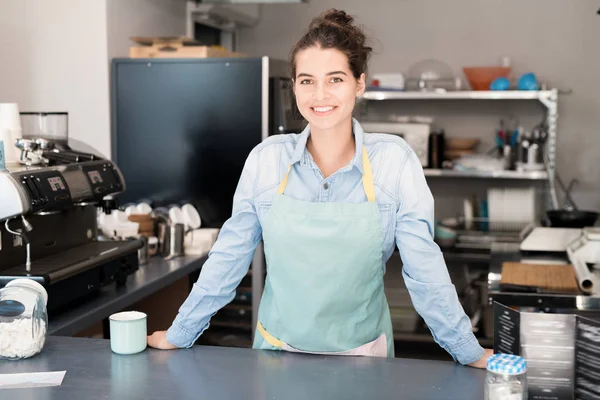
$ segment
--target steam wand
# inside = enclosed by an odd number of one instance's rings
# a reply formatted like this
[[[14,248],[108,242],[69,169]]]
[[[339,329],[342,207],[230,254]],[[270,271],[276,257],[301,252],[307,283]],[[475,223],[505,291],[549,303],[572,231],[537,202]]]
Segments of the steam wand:
[[[31,272],[31,248],[29,239],[26,234],[20,231],[15,231],[11,230],[9,226],[9,222],[15,218],[12,218],[5,221],[5,227],[8,232],[16,236],[20,237],[25,241],[26,247],[26,261],[25,265],[27,273]],[[33,229],[31,224],[26,220],[24,216],[21,215],[22,224],[26,232],[30,232]]]

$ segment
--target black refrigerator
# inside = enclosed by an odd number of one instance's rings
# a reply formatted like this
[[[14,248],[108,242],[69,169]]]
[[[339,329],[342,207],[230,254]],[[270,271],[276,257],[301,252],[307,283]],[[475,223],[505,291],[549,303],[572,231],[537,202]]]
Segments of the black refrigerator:
[[[157,207],[190,202],[198,208],[204,227],[220,227],[231,214],[233,196],[245,161],[251,150],[269,135],[302,130],[302,122],[290,99],[287,63],[266,57],[256,58],[206,59],[113,59],[111,72],[112,88],[112,157],[123,173],[128,188],[121,197],[122,204],[146,201]]]

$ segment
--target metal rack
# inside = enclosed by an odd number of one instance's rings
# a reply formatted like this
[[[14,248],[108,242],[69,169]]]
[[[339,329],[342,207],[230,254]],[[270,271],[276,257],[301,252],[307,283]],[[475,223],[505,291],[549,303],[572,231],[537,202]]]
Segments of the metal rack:
[[[552,103],[556,101],[557,89],[551,90],[529,91],[451,91],[444,92],[426,91],[401,91],[385,90],[381,91],[369,90],[365,92],[361,98],[367,100],[538,100],[550,109]]]
[[[424,169],[425,176],[430,177],[478,178],[514,179],[523,180],[542,180],[544,181],[548,179],[548,173],[544,171],[532,171],[528,172],[512,171],[508,170],[504,171],[465,171],[446,169]]]
[[[545,184],[544,201],[548,208],[553,208],[552,189],[551,183],[554,182],[556,167],[558,89],[537,91],[467,91],[433,92],[375,91],[371,90],[364,93],[359,100],[364,106],[373,101],[529,101],[536,101],[541,103],[546,110],[546,121],[548,132],[545,151],[546,155],[546,171],[525,172],[511,171],[496,171],[492,172],[437,169],[424,169],[425,176],[429,179],[482,179],[505,180],[528,182],[532,184]],[[489,251],[494,241],[500,240],[518,245],[527,227],[519,225],[499,225],[493,221],[487,221],[486,226],[493,229],[473,229],[460,231],[461,240],[460,245],[453,248],[453,253],[444,253],[445,259],[456,268],[461,265],[469,265],[469,269],[476,269],[478,264],[489,264]],[[480,324],[483,328],[481,340],[488,344],[492,342],[492,317],[484,299],[479,317],[484,319]],[[425,335],[419,335],[409,332],[396,332],[395,339],[413,342],[429,340]],[[465,257],[469,252],[476,253],[476,249],[487,252],[480,257]],[[487,292],[482,298],[487,300]],[[482,225],[477,222],[476,227]]]
[[[417,101],[422,100],[451,101],[463,100],[496,101],[538,101],[547,109],[546,122],[548,129],[548,137],[546,145],[546,153],[547,171],[525,172],[510,171],[490,172],[425,169],[425,175],[429,177],[440,177],[457,178],[462,177],[477,178],[536,180],[554,182],[555,177],[556,165],[557,124],[558,114],[558,89],[529,91],[459,91],[438,92],[422,91],[367,90],[358,100],[362,101],[388,101],[411,100]],[[550,187],[548,187],[546,201],[549,208],[554,208]]]

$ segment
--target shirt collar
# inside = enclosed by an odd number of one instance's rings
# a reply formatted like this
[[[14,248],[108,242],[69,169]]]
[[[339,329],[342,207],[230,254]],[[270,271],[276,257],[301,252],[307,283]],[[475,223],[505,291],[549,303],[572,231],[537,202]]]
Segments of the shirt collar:
[[[300,135],[292,156],[291,163],[292,165],[296,163],[300,162],[302,166],[307,166],[314,167],[314,162],[310,154],[306,148],[307,142],[310,135],[310,125],[307,125]],[[362,158],[362,151],[364,140],[364,132],[357,120],[353,118],[352,122],[356,148],[354,157],[350,162],[350,166],[354,166],[362,173],[364,174]]]

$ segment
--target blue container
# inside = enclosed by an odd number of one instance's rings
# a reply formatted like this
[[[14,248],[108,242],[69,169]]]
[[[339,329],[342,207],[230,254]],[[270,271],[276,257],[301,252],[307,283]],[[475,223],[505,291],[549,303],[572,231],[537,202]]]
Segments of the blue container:
[[[531,73],[525,73],[519,78],[518,85],[518,89],[521,90],[538,90],[539,86],[535,74]]]
[[[507,78],[503,77],[499,77],[494,80],[490,85],[490,90],[497,91],[503,91],[508,90],[510,86],[510,82]]]

